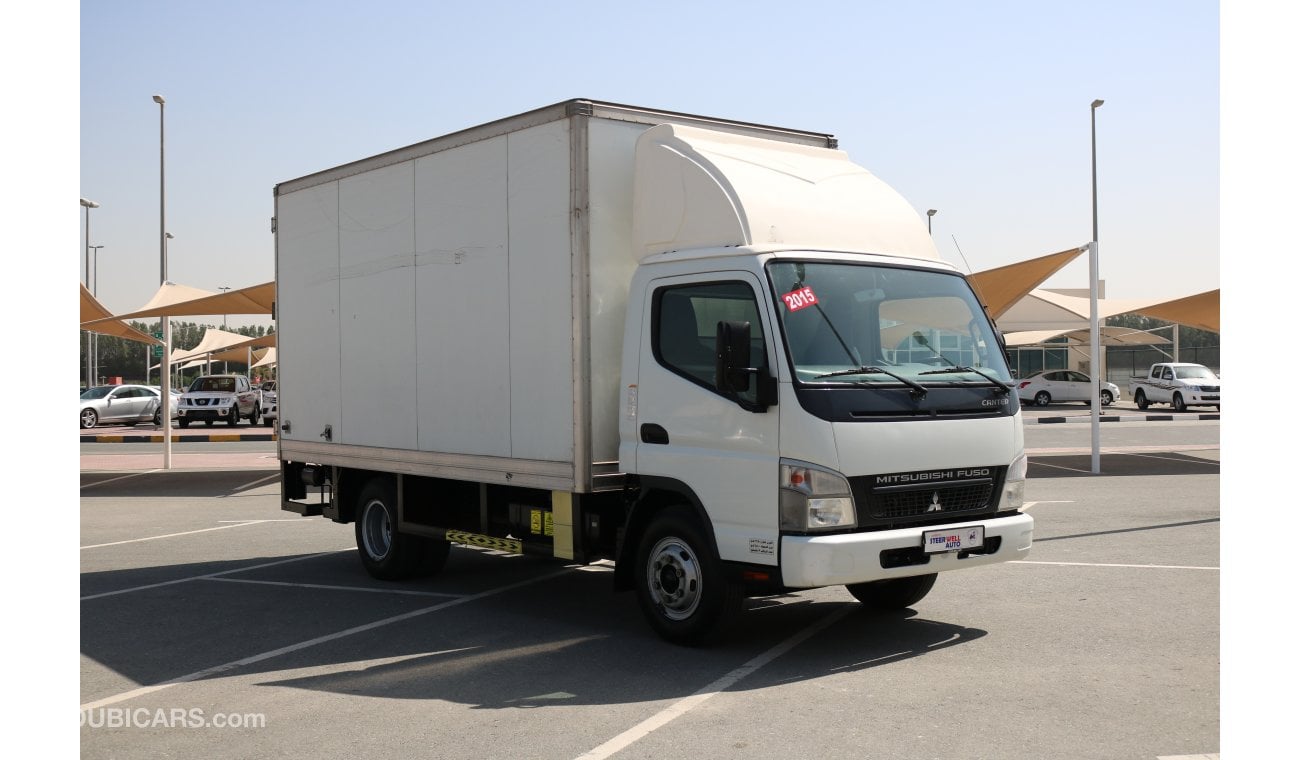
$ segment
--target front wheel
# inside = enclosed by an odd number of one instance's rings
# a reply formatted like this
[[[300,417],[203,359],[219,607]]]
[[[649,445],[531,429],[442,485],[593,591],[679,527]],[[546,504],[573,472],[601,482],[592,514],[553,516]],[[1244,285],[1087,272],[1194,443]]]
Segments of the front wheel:
[[[847,590],[866,607],[880,611],[898,610],[913,606],[927,595],[933,587],[937,578],[937,573],[917,576],[846,585]]]
[[[238,406],[234,406],[231,408],[231,412],[227,420],[228,426],[233,427],[237,426],[240,420],[240,416]]]
[[[1181,393],[1174,393],[1172,400],[1173,409],[1179,412],[1185,412],[1187,408],[1186,404]]]
[[[258,425],[260,414],[260,406],[255,404],[252,411],[251,415],[249,418],[249,427]]]
[[[80,427],[83,429],[90,429],[95,427],[98,422],[98,415],[96,411],[92,409],[83,409],[80,414]]]
[[[715,555],[697,518],[686,507],[674,506],[666,509],[655,517],[640,540],[635,565],[636,585],[638,601],[650,624],[662,638],[676,644],[695,645],[711,642],[721,637],[735,622],[743,608],[744,596],[739,583],[725,576],[721,561]]]
[[[1112,404],[1114,400],[1113,394],[1108,390],[1104,390],[1100,392],[1100,401],[1103,406],[1108,406]]]
[[[1135,392],[1134,399],[1136,405],[1140,410],[1144,410],[1148,408],[1149,402],[1147,399],[1143,390],[1140,389]]]

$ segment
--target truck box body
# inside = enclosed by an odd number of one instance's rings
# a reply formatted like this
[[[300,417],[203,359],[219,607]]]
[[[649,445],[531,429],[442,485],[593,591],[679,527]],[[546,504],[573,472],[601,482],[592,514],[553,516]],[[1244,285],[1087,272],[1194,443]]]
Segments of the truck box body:
[[[560,104],[281,184],[276,191],[277,316],[282,458],[358,464],[379,459],[403,472],[580,492],[595,491],[618,459],[619,373],[627,288],[639,259],[633,243],[632,216],[636,139],[654,125],[673,122],[802,145],[830,147],[830,136],[577,101]]]

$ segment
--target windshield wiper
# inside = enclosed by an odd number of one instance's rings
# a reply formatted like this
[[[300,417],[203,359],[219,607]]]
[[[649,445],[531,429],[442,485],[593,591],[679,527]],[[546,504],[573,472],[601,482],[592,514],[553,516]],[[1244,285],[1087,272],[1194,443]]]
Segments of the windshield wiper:
[[[979,375],[987,380],[995,386],[995,392],[1002,394],[1010,393],[1011,387],[994,377],[978,369],[966,366],[953,366],[946,368],[926,371],[917,374],[922,375],[949,374],[967,372]]]
[[[923,385],[882,368],[871,366],[861,366],[853,369],[840,370],[815,376],[813,380],[834,377],[861,374],[884,374],[909,387],[911,396],[916,399],[924,398],[928,391]]]

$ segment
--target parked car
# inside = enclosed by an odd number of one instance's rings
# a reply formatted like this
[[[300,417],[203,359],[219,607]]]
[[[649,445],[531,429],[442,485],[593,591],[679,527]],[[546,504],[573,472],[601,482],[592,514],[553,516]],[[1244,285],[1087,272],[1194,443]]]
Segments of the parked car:
[[[159,420],[159,392],[152,387],[140,385],[108,385],[89,388],[81,394],[79,420],[81,429],[89,429],[103,423],[120,423],[128,425]]]
[[[278,408],[277,383],[273,380],[263,381],[260,387],[262,422],[269,427],[273,427],[278,419]]]
[[[224,421],[231,426],[238,425],[242,419],[248,419],[250,425],[256,425],[260,419],[261,401],[259,392],[253,389],[247,377],[240,375],[204,375],[195,379],[181,397],[178,412],[178,425],[184,429],[190,422],[202,420],[208,426],[219,420]]]
[[[173,386],[169,388],[171,397],[171,416],[174,421],[178,416],[178,409],[180,404],[181,390]],[[161,425],[161,409],[156,409],[152,420],[155,425]],[[156,394],[161,395],[161,388],[158,386],[149,386]]]
[[[1039,372],[1017,381],[1018,396],[1023,403],[1031,403],[1038,406],[1045,406],[1054,402],[1082,402],[1089,405],[1091,398],[1091,381],[1088,375],[1080,372],[1068,370],[1057,370]],[[1102,406],[1108,406],[1121,396],[1118,386],[1112,383],[1103,381],[1100,385],[1099,395]]]

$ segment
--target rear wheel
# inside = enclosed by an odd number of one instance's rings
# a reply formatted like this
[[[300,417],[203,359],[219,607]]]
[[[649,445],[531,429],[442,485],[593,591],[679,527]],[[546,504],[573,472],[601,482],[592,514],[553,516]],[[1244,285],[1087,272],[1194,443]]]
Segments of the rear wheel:
[[[846,585],[849,592],[865,606],[877,610],[898,610],[913,606],[927,595],[933,587],[937,578],[937,574],[917,576]]]
[[[1181,393],[1174,393],[1172,400],[1172,405],[1175,410],[1179,412],[1184,412],[1188,408]]]
[[[357,502],[355,526],[356,540],[363,566],[371,576],[383,580],[398,580],[418,575],[429,575],[441,570],[448,557],[450,546],[448,541],[400,533],[397,529],[396,491],[392,479],[378,476],[369,481],[362,489]]]
[[[185,418],[179,418],[178,423],[179,427],[183,428],[187,428],[189,424],[189,420]]]
[[[685,506],[674,506],[666,509],[656,516],[643,535],[638,548],[635,570],[638,601],[650,624],[662,638],[677,644],[696,645],[716,640],[734,624],[744,606],[743,591],[739,583],[725,576],[721,561],[715,555],[697,518]]]
[[[80,427],[83,429],[87,429],[94,428],[98,421],[98,415],[96,411],[92,409],[83,409],[80,414]]]
[[[1147,399],[1143,390],[1140,389],[1135,392],[1134,399],[1136,405],[1140,410],[1144,410],[1148,408],[1149,402]]]
[[[1051,400],[1051,395],[1046,391],[1040,391],[1034,397],[1036,406],[1046,406],[1050,404]]]
[[[1108,390],[1102,390],[1100,393],[1100,401],[1103,406],[1108,406],[1112,404],[1114,400],[1113,394]]]

